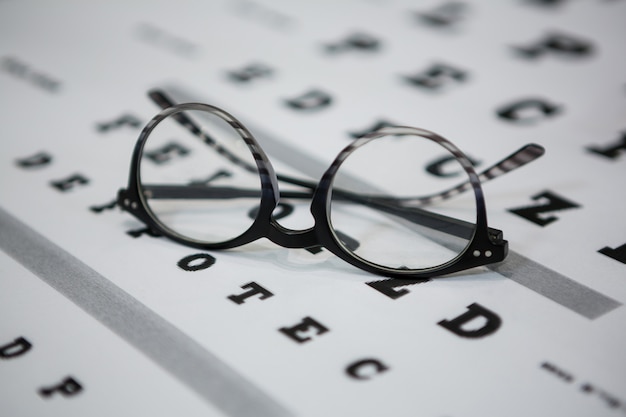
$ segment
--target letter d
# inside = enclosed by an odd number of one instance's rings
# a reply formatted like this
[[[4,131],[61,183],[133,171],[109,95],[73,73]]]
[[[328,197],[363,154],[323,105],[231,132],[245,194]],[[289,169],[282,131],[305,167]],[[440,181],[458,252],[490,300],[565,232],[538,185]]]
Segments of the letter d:
[[[8,359],[20,356],[26,353],[31,349],[32,345],[28,340],[23,337],[19,337],[9,344],[0,345],[0,359]]]
[[[501,325],[502,321],[498,315],[482,306],[477,303],[473,303],[467,307],[468,311],[451,320],[441,320],[438,324],[455,334],[461,337],[470,338],[481,338],[496,332]],[[470,328],[465,327],[466,325],[479,317],[483,317],[487,321],[481,327],[477,328],[470,327]]]

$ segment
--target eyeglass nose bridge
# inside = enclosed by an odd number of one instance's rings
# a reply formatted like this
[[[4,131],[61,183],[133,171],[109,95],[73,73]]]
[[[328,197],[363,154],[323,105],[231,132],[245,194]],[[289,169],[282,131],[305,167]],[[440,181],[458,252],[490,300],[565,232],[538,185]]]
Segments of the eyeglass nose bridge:
[[[301,230],[290,229],[282,225],[276,220],[272,218],[265,237],[274,243],[282,247],[303,249],[321,246],[315,227]]]
[[[303,249],[322,246],[322,244],[319,234],[320,229],[323,227],[313,208],[320,203],[316,203],[320,198],[318,189],[314,189],[310,199],[311,211],[310,215],[313,215],[314,225],[304,229],[295,229],[287,227],[280,223],[280,218],[275,216],[276,210],[280,204],[280,193],[276,183],[277,179],[274,175],[270,175],[262,180],[273,184],[276,187],[266,187],[268,194],[273,194],[272,197],[266,195],[265,202],[272,201],[271,205],[266,205],[257,215],[256,223],[262,225],[266,225],[266,229],[260,232],[262,236],[282,247]]]
[[[270,195],[265,196],[263,206],[257,214],[254,224],[265,225],[264,230],[256,230],[260,237],[264,237],[282,247],[296,249],[305,249],[319,247],[331,248],[331,252],[335,252],[332,247],[334,243],[327,213],[329,186],[330,180],[327,172],[310,194],[310,214],[314,222],[313,226],[303,229],[294,229],[283,225],[274,215],[283,195],[278,191],[276,174],[263,178],[262,182],[266,181],[274,186],[265,186],[264,190]],[[302,193],[296,191],[298,198],[302,198]],[[286,196],[289,197],[289,192],[285,192]],[[271,200],[272,204],[268,204]]]

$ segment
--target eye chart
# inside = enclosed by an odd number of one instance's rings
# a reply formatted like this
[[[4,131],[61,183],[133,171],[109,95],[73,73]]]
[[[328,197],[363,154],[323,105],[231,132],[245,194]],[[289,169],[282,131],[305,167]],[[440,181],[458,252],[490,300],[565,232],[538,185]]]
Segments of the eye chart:
[[[0,415],[333,416],[525,416],[529,415],[626,416],[626,103],[626,2],[620,0],[450,1],[361,0],[301,2],[248,0],[201,2],[47,2],[0,0],[0,122],[3,147],[0,166]],[[117,191],[127,185],[132,150],[143,125],[160,110],[146,95],[153,89],[163,90],[180,102],[196,101],[220,106],[238,117],[256,137],[278,169],[318,179],[337,154],[355,138],[387,125],[408,125],[436,131],[466,152],[480,171],[529,142],[545,146],[545,156],[516,171],[483,184],[490,226],[503,230],[510,252],[504,262],[432,280],[393,280],[361,271],[320,249],[285,249],[265,241],[224,252],[188,248],[160,236],[116,206]],[[307,227],[312,223],[307,205],[284,202],[276,214],[286,226]],[[152,150],[157,163],[183,163],[187,154],[174,137],[168,146]],[[456,175],[444,159],[429,165],[431,175]],[[393,159],[380,161],[381,176],[394,169]],[[214,179],[229,174],[215,169]]]

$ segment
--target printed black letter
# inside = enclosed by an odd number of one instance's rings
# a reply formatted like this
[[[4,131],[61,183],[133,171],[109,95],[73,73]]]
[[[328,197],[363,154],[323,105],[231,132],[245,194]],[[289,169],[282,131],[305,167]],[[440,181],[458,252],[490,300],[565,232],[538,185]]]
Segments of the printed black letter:
[[[0,359],[8,359],[17,357],[22,355],[29,351],[32,347],[32,344],[28,340],[23,337],[19,337],[12,342],[4,345],[0,345]]]
[[[153,237],[159,237],[163,236],[159,233],[148,227],[143,227],[145,228],[136,229],[127,231],[126,233],[130,236],[134,238],[138,238],[145,234],[146,235]]]
[[[353,138],[359,138],[367,134],[372,133],[382,128],[387,127],[393,127],[399,125],[389,121],[385,119],[380,119],[372,125],[372,127],[359,132],[350,132],[349,135]]]
[[[186,257],[180,260],[177,264],[180,268],[186,271],[197,271],[207,269],[215,263],[216,259],[212,256],[208,254],[204,253],[198,253]]]
[[[466,174],[459,170],[451,171],[444,169],[445,165],[451,162],[456,162],[456,157],[451,155],[447,155],[437,159],[426,166],[425,170],[431,174],[438,177],[453,177]],[[477,166],[481,163],[468,156],[469,161],[471,162],[473,166]],[[460,166],[457,162],[454,166]]]
[[[89,183],[89,180],[81,174],[75,174],[65,179],[50,182],[51,186],[62,192],[66,192],[72,189],[78,185],[85,185]]]
[[[43,398],[48,398],[56,393],[58,393],[65,397],[73,396],[81,392],[83,388],[77,380],[70,376],[67,376],[63,381],[56,385],[49,387],[44,387],[39,389],[39,393]]]
[[[611,159],[617,159],[622,152],[626,152],[626,131],[622,135],[621,139],[618,139],[615,143],[610,145],[606,147],[601,148],[596,146],[590,146],[586,149],[591,152],[605,157]]]
[[[555,116],[561,111],[561,107],[560,107],[542,99],[524,99],[502,107],[497,112],[498,117],[510,122],[522,124],[528,124],[537,122],[546,118]]]
[[[264,77],[268,77],[272,75],[273,71],[270,67],[260,63],[252,63],[240,69],[233,71],[228,72],[228,75],[231,80],[238,83],[247,83],[254,79]]]
[[[258,294],[259,295],[258,299],[263,300],[273,296],[273,293],[263,287],[255,282],[251,282],[240,287],[243,289],[247,289],[249,290],[238,295],[231,295],[226,297],[237,304],[243,304],[247,298],[251,297]]]
[[[145,151],[144,154],[147,157],[153,162],[157,164],[162,164],[167,162],[171,160],[174,155],[180,156],[184,156],[190,153],[188,149],[181,145],[175,142],[171,142],[159,148],[154,150],[149,151]]]
[[[590,42],[567,35],[555,33],[547,34],[542,40],[528,46],[513,47],[522,56],[530,59],[534,59],[539,57],[546,53],[553,53],[567,57],[583,57],[589,55],[593,52],[593,46]]]
[[[133,115],[129,114],[124,114],[119,117],[109,122],[103,122],[96,124],[96,128],[99,132],[103,133],[125,126],[129,126],[133,128],[137,128],[141,127],[142,123],[138,118]]]
[[[365,359],[356,362],[352,364],[346,368],[346,373],[352,378],[359,380],[367,380],[378,374],[382,373],[390,369],[384,364],[380,361],[376,359]]]
[[[313,89],[295,98],[286,100],[285,99],[286,104],[293,109],[303,111],[318,110],[328,106],[332,103],[332,97],[328,94],[318,89]]]
[[[21,158],[16,160],[16,164],[22,168],[28,168],[26,169],[41,167],[49,164],[52,160],[52,156],[46,152],[39,152],[29,157]]]
[[[111,210],[115,208],[117,204],[117,202],[115,199],[107,203],[100,205],[94,205],[89,207],[89,209],[93,212],[98,214],[101,213],[106,210]]]
[[[499,316],[493,312],[485,308],[477,303],[473,303],[467,307],[468,311],[457,317],[451,320],[441,320],[438,324],[455,334],[461,337],[470,338],[481,338],[496,332],[501,325],[501,320]],[[475,328],[464,328],[463,326],[480,317],[484,318],[486,321],[481,327]]]
[[[605,247],[598,252],[620,262],[626,265],[626,243],[616,248]]]
[[[276,206],[276,208],[272,214],[272,219],[278,220],[286,217],[290,215],[294,211],[294,207],[291,203],[281,202]],[[248,216],[252,219],[256,219],[259,211],[259,207],[254,207],[248,212]]]
[[[311,336],[304,336],[299,334],[306,332],[310,329],[315,329],[315,335],[320,335],[329,331],[329,329],[310,317],[305,317],[300,323],[291,327],[283,327],[278,330],[299,344],[312,340]]]
[[[381,42],[376,38],[363,32],[358,32],[350,35],[336,43],[326,45],[326,49],[328,52],[335,53],[343,51],[356,50],[370,52],[377,51],[380,47]]]
[[[462,2],[449,1],[427,12],[418,12],[417,17],[423,22],[432,26],[441,27],[448,27],[461,20],[466,12],[466,5]]]
[[[534,223],[543,227],[557,220],[557,216],[542,217],[541,214],[570,209],[581,207],[575,203],[558,196],[550,191],[545,191],[531,197],[534,201],[542,198],[547,199],[546,203],[535,206],[530,206],[508,210],[508,211],[518,215]]]
[[[377,281],[367,282],[366,284],[383,294],[392,299],[397,299],[409,293],[410,291],[403,288],[397,291],[395,288],[424,283],[430,281],[430,278],[416,279],[399,279],[391,278]]]
[[[403,78],[411,84],[432,91],[439,91],[453,84],[464,82],[467,78],[467,73],[464,71],[454,67],[444,64],[438,63],[432,65],[427,69],[411,76],[404,76]]]

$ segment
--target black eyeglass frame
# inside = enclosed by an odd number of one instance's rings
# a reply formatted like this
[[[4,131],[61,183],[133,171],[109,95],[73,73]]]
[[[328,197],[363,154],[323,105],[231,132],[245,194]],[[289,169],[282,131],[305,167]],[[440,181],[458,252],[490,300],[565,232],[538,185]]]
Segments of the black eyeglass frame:
[[[264,237],[280,246],[288,248],[307,248],[320,246],[352,265],[368,272],[388,277],[409,279],[428,278],[452,273],[501,261],[507,256],[508,242],[503,239],[502,231],[488,227],[485,202],[480,180],[469,159],[450,141],[430,131],[409,127],[387,127],[358,138],[342,150],[314,188],[311,198],[310,210],[315,223],[310,229],[294,230],[283,227],[272,215],[280,202],[279,179],[269,159],[249,130],[232,115],[217,107],[201,103],[182,103],[166,107],[148,122],[140,134],[132,156],[128,188],[118,192],[118,205],[136,217],[154,231],[184,245],[206,250],[221,250],[241,246]],[[335,174],[345,159],[355,150],[373,140],[386,135],[415,135],[438,143],[452,153],[460,163],[468,176],[470,185],[474,192],[476,205],[476,224],[472,224],[432,213],[427,213],[442,221],[473,230],[473,235],[463,251],[446,263],[423,269],[396,269],[373,263],[360,257],[346,248],[332,226],[330,211],[332,185]],[[208,243],[186,237],[170,229],[157,220],[141,190],[141,181],[139,169],[145,143],[156,126],[166,118],[187,110],[205,111],[220,117],[238,132],[253,155],[261,183],[261,195],[260,204],[253,222],[247,230],[235,238],[219,243]],[[311,187],[306,181],[294,180],[289,182]],[[289,177],[279,176],[284,179]]]

